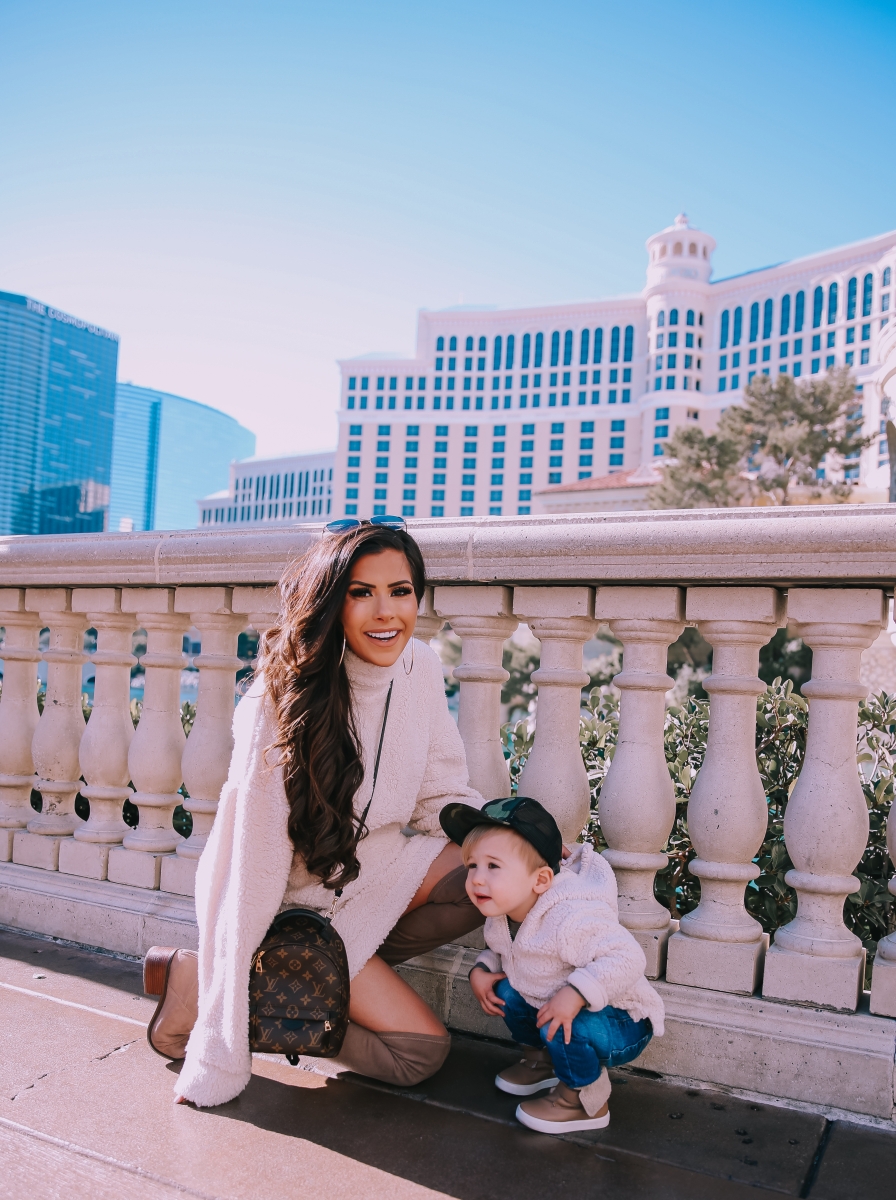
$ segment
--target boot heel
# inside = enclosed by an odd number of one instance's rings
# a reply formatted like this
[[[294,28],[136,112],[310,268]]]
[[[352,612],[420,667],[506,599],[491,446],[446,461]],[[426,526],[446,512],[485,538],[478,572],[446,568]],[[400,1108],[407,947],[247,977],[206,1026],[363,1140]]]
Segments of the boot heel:
[[[152,947],[145,956],[143,967],[143,986],[145,995],[155,997],[161,997],[165,990],[170,964],[176,952],[176,948],[164,947]]]

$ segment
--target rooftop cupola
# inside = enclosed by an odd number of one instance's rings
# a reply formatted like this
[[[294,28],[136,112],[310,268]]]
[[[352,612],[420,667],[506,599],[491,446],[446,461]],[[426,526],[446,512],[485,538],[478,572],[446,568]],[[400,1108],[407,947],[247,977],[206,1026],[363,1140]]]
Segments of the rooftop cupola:
[[[686,214],[680,213],[671,225],[648,238],[646,244],[648,254],[647,289],[674,282],[679,284],[689,280],[705,284],[709,282],[712,269],[711,257],[716,245],[715,240],[709,235],[690,226]]]

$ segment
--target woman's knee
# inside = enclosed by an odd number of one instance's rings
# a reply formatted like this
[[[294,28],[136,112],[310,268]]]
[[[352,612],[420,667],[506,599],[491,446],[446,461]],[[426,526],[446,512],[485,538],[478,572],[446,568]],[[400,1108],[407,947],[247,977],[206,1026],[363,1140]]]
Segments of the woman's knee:
[[[450,1036],[447,1032],[441,1036],[410,1033],[395,1033],[379,1034],[380,1038],[391,1052],[395,1063],[396,1084],[400,1086],[412,1086],[429,1078],[439,1070],[447,1058],[451,1043]]]

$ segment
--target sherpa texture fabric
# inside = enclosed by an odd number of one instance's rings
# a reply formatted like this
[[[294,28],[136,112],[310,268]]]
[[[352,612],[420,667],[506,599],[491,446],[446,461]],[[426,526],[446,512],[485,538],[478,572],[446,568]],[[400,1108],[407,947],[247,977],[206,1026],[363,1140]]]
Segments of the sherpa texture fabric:
[[[619,923],[616,879],[610,866],[588,843],[575,846],[550,888],[539,897],[512,940],[506,917],[488,918],[483,929],[487,948],[476,959],[493,972],[503,970],[513,988],[535,1007],[540,1007],[567,983],[573,985],[586,1000],[590,1010],[596,1012],[609,1005],[624,1010],[635,1020],[649,1018],[656,1036],[664,1033],[664,1006],[661,998],[644,977],[645,954],[629,931]]]
[[[199,1016],[188,1043],[185,1063],[175,1086],[176,1094],[201,1106],[216,1106],[237,1096],[250,1080],[251,1057],[248,1047],[248,982],[251,957],[278,911],[296,905],[328,910],[334,895],[308,875],[287,834],[288,809],[281,769],[266,752],[275,737],[274,717],[266,700],[263,678],[258,678],[233,715],[234,752],[211,835],[197,868],[196,907],[199,930]],[[375,795],[367,820],[369,835],[359,844],[360,877],[345,888],[333,921],[345,943],[352,978],[360,971],[398,921],[447,841],[438,822],[439,809],[455,799],[481,808],[485,800],[469,786],[463,743],[446,704],[441,663],[431,648],[418,640],[413,646],[414,666],[410,674],[411,646],[391,669],[370,665],[347,652],[345,657],[365,775],[354,804],[360,816],[370,795],[375,757],[389,683],[394,683]]]

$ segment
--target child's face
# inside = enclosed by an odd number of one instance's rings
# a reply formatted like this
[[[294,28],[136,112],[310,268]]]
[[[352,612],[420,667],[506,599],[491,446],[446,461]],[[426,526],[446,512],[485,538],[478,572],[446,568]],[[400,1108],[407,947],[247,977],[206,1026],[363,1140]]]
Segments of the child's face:
[[[548,890],[554,879],[553,870],[548,865],[532,869],[516,835],[509,831],[496,829],[484,835],[468,853],[466,889],[470,898],[480,912],[487,917],[507,915],[514,920],[522,920],[535,903],[539,895]]]

